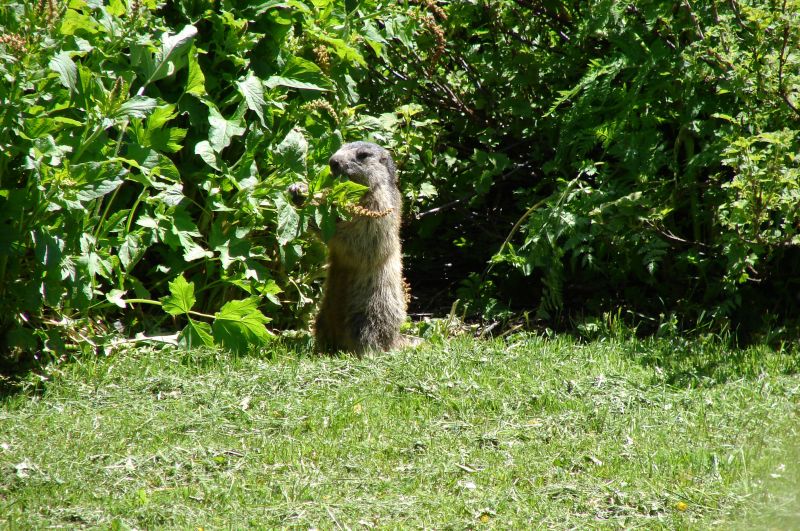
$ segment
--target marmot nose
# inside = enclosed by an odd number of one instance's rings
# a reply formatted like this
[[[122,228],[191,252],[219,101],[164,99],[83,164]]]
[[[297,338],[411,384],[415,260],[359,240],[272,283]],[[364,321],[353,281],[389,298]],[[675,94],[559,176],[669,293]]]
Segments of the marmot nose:
[[[334,157],[329,158],[329,165],[333,174],[335,175],[339,175],[342,171],[342,166],[340,162],[336,160],[334,155]]]

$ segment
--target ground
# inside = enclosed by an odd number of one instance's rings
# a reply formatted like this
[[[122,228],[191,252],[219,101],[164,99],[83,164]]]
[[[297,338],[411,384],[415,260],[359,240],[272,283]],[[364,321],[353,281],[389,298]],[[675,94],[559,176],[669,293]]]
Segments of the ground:
[[[144,347],[63,363],[28,379],[28,387],[4,398],[0,414],[0,527],[218,528],[222,527],[381,528],[566,528],[577,527],[676,528],[747,527],[757,515],[784,529],[800,522],[798,496],[791,488],[799,474],[795,442],[800,392],[796,352],[761,347],[738,351],[712,341],[607,339],[584,343],[566,337],[546,338],[518,334],[501,340],[446,339],[392,353],[365,357],[318,357],[306,351],[278,345],[266,351],[238,357],[223,352]]]

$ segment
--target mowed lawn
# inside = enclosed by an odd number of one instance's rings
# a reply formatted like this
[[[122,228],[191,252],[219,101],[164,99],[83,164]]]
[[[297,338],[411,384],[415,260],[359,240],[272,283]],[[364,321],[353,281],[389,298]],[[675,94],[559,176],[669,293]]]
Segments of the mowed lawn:
[[[222,352],[143,348],[61,364],[41,383],[4,398],[0,412],[0,528],[93,527],[128,529],[286,527],[330,529],[365,528],[699,528],[761,525],[790,526],[798,520],[796,438],[800,397],[797,352],[753,348],[741,351],[698,340],[607,340],[583,343],[564,337],[513,336],[502,340],[451,339],[369,358],[321,357],[284,347],[240,358]]]

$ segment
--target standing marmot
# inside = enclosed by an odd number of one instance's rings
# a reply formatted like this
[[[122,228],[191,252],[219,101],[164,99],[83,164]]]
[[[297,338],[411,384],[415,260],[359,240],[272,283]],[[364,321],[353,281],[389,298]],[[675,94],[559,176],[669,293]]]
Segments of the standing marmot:
[[[401,344],[400,327],[406,317],[406,304],[399,233],[402,203],[393,160],[388,151],[373,143],[355,142],[343,145],[330,159],[329,164],[334,175],[344,175],[355,182],[369,187],[350,221],[338,222],[334,236],[329,241],[328,270],[321,307],[316,320],[315,333],[318,350],[325,352],[341,350],[362,353],[375,350],[389,350]]]

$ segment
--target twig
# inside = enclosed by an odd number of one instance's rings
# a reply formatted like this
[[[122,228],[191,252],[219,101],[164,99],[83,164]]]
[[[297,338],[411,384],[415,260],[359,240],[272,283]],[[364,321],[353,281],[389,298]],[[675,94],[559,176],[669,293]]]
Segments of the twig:
[[[792,101],[784,85],[784,68],[787,58],[786,53],[789,37],[789,25],[785,24],[783,28],[783,34],[782,45],[779,57],[778,84],[778,90],[781,97],[790,109],[800,116],[800,110]],[[785,15],[786,7],[786,0],[783,0],[782,9],[782,14]]]
[[[418,213],[414,218],[419,219],[426,216],[436,214],[442,211],[450,208],[464,201],[461,199],[457,199],[455,200],[435,208],[422,212]]]

